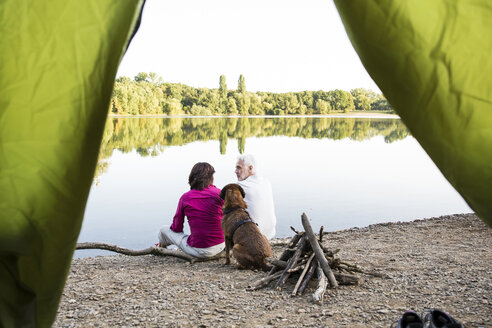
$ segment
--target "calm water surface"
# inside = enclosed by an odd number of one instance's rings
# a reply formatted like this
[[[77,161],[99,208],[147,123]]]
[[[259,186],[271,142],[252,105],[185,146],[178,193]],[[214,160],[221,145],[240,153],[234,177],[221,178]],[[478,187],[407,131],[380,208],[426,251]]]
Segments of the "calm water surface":
[[[236,157],[241,153],[252,153],[257,157],[259,173],[269,178],[272,183],[277,217],[277,237],[292,236],[291,226],[302,231],[301,214],[305,211],[316,231],[323,224],[325,231],[331,231],[383,222],[408,220],[472,211],[457,192],[453,189],[399,119],[349,118],[110,118],[106,127],[97,170],[87,205],[79,242],[98,241],[135,249],[145,248],[157,241],[157,231],[163,224],[170,224],[180,196],[189,189],[187,179],[192,166],[199,161],[209,162],[216,168],[215,185],[220,188],[236,179],[234,171]],[[75,257],[112,254],[101,250],[84,250],[75,252]]]

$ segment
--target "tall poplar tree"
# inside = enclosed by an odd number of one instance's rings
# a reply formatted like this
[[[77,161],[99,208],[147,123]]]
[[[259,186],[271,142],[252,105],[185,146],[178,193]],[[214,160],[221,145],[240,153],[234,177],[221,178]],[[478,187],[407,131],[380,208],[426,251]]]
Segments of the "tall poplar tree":
[[[227,90],[226,79],[224,75],[220,75],[219,90],[219,95],[221,99],[223,99],[227,98]]]
[[[240,93],[244,93],[246,92],[245,79],[243,75],[242,74],[239,76],[238,85],[238,92]]]

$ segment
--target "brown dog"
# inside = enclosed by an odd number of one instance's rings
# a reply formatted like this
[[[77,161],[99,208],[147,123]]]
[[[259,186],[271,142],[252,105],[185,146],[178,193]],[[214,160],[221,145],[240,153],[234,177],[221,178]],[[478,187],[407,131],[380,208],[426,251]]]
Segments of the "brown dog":
[[[253,269],[257,268],[265,271],[270,270],[271,266],[266,262],[266,258],[272,255],[270,244],[266,237],[262,234],[257,226],[251,219],[246,210],[247,206],[244,200],[245,193],[242,187],[237,184],[228,184],[221,190],[220,197],[224,200],[223,211],[224,215],[221,224],[224,234],[225,240],[226,260],[226,264],[230,264],[230,251],[232,248],[232,254],[239,264],[239,268],[246,269]]]

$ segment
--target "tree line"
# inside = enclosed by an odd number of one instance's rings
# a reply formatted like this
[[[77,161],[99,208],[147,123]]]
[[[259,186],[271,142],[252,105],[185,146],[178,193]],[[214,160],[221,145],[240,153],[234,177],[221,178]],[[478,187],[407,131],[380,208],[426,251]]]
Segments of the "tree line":
[[[237,89],[228,89],[224,75],[219,76],[219,89],[195,88],[182,84],[165,82],[155,73],[147,73],[141,72],[136,75],[133,80],[125,76],[117,78],[114,84],[110,107],[111,114],[140,115],[196,115],[200,116],[217,115],[285,115],[294,114],[301,115],[324,114],[356,111],[394,113],[394,111],[383,95],[364,88],[357,88],[350,91],[350,92],[338,89],[330,91],[308,91],[283,93],[261,92],[250,92],[246,90],[245,76],[239,75]]]

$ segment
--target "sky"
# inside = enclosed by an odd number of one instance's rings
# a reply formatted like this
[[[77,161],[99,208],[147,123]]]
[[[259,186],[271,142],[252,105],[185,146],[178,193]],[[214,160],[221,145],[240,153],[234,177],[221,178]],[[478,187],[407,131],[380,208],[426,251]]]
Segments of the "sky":
[[[218,88],[220,75],[225,75],[228,88],[235,90],[240,73],[245,77],[246,89],[253,92],[262,91],[276,92],[332,90],[339,89],[348,91],[360,87],[380,92],[362,65],[348,38],[333,2],[329,0],[252,0],[248,1],[226,0],[183,0],[177,1],[147,0],[140,28],[123,59],[117,75],[133,77],[139,72],[156,72],[165,82],[180,83],[195,87]]]

